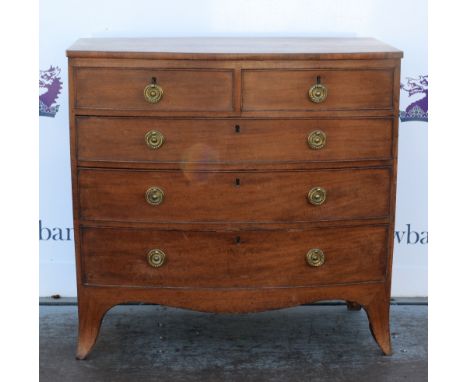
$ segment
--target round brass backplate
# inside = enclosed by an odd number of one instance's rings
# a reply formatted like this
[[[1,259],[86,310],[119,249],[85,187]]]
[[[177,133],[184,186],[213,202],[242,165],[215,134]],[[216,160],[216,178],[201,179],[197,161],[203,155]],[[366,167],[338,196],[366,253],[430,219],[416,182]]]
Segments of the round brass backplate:
[[[321,84],[315,84],[310,88],[308,93],[309,97],[310,100],[315,103],[320,103],[324,101],[327,97],[327,87]]]
[[[310,249],[306,255],[306,260],[309,265],[313,267],[318,267],[323,265],[325,261],[325,257],[324,253],[321,249],[315,248],[311,249]]]
[[[155,130],[151,130],[146,133],[145,137],[145,141],[148,147],[152,149],[157,149],[161,147],[164,143],[165,139],[164,135],[160,132]]]
[[[162,266],[165,262],[166,256],[164,252],[162,250],[158,249],[153,249],[148,252],[147,257],[148,262],[150,266],[157,268]]]
[[[315,150],[320,149],[324,147],[326,143],[326,135],[323,131],[319,130],[314,130],[316,131],[311,132],[308,137],[308,144],[310,148]]]
[[[147,202],[152,205],[159,205],[163,202],[164,198],[164,191],[158,187],[150,187],[146,192],[145,197]]]
[[[324,203],[326,199],[326,190],[320,187],[314,187],[309,191],[308,196],[308,200],[311,204],[316,205],[320,205]]]
[[[157,103],[162,99],[163,95],[163,91],[162,87],[154,83],[147,85],[144,89],[144,97],[147,102],[152,103]]]

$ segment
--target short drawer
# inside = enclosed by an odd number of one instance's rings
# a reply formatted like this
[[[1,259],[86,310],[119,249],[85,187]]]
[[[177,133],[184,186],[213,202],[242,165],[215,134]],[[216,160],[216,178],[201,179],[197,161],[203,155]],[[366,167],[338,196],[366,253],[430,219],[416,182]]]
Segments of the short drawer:
[[[355,228],[330,228],[296,232],[278,231],[218,232],[195,232],[93,228],[82,228],[81,246],[84,282],[93,285],[192,287],[218,288],[223,287],[258,287],[307,286],[377,281],[383,280],[386,275],[388,230],[386,226],[370,226]]]
[[[388,69],[358,70],[278,70],[268,70],[243,70],[242,75],[242,110],[247,111],[306,111],[392,109],[393,105],[393,71]],[[315,97],[313,87],[318,84],[322,87],[317,95],[322,94],[322,96]],[[323,89],[325,90],[327,96],[323,99]],[[309,95],[309,90],[312,97],[313,101]]]
[[[81,218],[92,220],[159,222],[294,222],[388,217],[389,211],[389,197],[391,170],[387,168],[316,171],[233,172],[106,170],[80,169],[78,176]]]
[[[78,117],[76,121],[78,142],[77,147],[78,159],[84,161],[139,162],[162,163],[227,163],[294,162],[376,160],[388,159],[392,158],[392,139],[393,123],[391,119],[275,120],[246,119],[242,120],[200,120],[145,118]]]
[[[233,70],[165,69],[127,69],[105,68],[75,68],[75,106],[79,108],[88,108],[122,110],[162,111],[233,111]],[[151,88],[146,88],[154,83],[162,89],[162,95],[159,101],[155,102],[161,94],[157,91],[155,98],[151,94]],[[145,98],[145,88],[148,89]]]

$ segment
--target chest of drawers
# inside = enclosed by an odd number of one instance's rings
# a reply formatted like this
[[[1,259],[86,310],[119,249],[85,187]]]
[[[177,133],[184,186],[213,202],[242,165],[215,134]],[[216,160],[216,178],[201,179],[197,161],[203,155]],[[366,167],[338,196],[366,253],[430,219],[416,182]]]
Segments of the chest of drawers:
[[[69,50],[70,137],[79,317],[78,359],[85,358],[95,343],[103,316],[113,305],[129,302],[146,302],[210,312],[253,312],[330,299],[347,300],[349,309],[365,308],[373,336],[384,353],[390,355],[389,308],[395,207],[400,63],[402,52],[372,39],[86,39],[78,40]]]

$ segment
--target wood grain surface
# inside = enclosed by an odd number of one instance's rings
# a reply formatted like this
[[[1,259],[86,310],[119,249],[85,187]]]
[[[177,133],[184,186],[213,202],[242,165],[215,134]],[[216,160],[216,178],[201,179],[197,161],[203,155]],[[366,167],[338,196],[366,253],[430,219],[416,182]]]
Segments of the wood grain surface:
[[[155,70],[137,69],[79,68],[76,72],[76,107],[104,109],[140,110],[171,111],[233,111],[233,75],[232,70],[207,70],[191,69],[181,70],[159,69]],[[152,83],[154,77],[158,85],[162,87],[164,94],[161,100],[155,104],[147,102],[144,97],[144,90],[146,86]]]
[[[225,232],[167,231],[119,229],[82,229],[84,283],[91,285],[109,285],[221,288],[306,286],[378,281],[383,281],[386,273],[386,242],[388,230],[386,226],[356,227],[358,228],[320,229],[296,232],[278,231]],[[325,263],[318,267],[312,267],[306,263],[306,253],[312,248],[319,248],[325,253]],[[147,260],[147,253],[154,248],[162,250],[166,255],[166,262],[159,268],[150,267]]]
[[[171,222],[285,222],[382,218],[388,216],[390,205],[390,169],[382,169],[364,169],[299,172],[241,172],[143,171],[107,170],[81,169],[78,176],[80,191],[81,219],[106,221]],[[158,206],[148,204],[145,198],[145,192],[151,187],[158,187],[164,191],[164,201]],[[308,191],[314,187],[323,187],[327,193],[325,202],[321,205],[313,205],[308,202]]]
[[[242,70],[242,111],[272,111],[276,110],[285,111],[305,111],[377,109],[392,109],[392,99],[393,72],[389,70],[295,70],[291,69],[273,70],[246,70]],[[311,102],[308,96],[309,89],[318,82],[318,76],[320,84],[327,88],[327,98],[321,103]]]
[[[392,119],[350,119],[322,120],[318,119],[296,120],[266,119],[261,120],[243,119],[223,119],[219,120],[201,119],[175,119],[141,118],[137,119],[101,117],[77,117],[78,141],[78,161],[137,162],[152,163],[156,165],[163,163],[214,164],[249,164],[253,168],[265,162],[287,163],[321,162],[369,160],[388,160],[392,158]],[[307,142],[308,135],[317,129],[326,134],[326,145],[320,149],[311,149]],[[165,138],[163,146],[156,150],[148,147],[145,140],[146,133],[153,130],[160,132]]]
[[[363,59],[399,58],[403,57],[403,52],[373,38],[274,38],[225,38],[104,38],[80,39],[67,50],[67,57],[91,57],[124,58],[183,59],[288,59]]]

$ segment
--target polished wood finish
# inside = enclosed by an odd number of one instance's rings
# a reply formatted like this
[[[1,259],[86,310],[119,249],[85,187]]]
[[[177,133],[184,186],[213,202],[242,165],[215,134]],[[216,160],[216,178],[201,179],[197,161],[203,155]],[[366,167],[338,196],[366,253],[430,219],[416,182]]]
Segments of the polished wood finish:
[[[242,101],[242,110],[249,111],[307,111],[311,112],[318,111],[324,111],[374,109],[392,109],[392,96],[393,74],[392,70],[302,70],[283,69],[281,70],[243,70],[242,77],[243,96]],[[326,101],[319,103],[314,103],[309,100],[308,91],[316,83],[319,76],[320,83],[328,89]]]
[[[365,308],[373,336],[385,354],[390,354],[389,310],[395,209],[400,61],[403,52],[372,39],[303,39],[82,39],[69,49],[70,139],[79,315],[78,360],[87,357],[96,340],[103,316],[114,305],[126,302],[146,302],[210,312],[253,312],[330,299],[346,300],[350,309]],[[144,100],[143,90],[154,78],[165,91],[161,101],[153,105]],[[328,99],[316,105],[308,100],[308,89],[318,80],[328,88]],[[324,187],[328,194],[323,205],[311,205],[306,197],[311,187]],[[327,137],[325,147],[313,151],[306,140],[313,130],[322,130]],[[319,247],[325,254],[325,264],[314,268],[305,261],[308,250]],[[156,248],[165,252],[167,261],[158,269],[148,265],[147,252]],[[151,205],[144,199],[147,188],[157,186],[165,192],[161,205]],[[144,139],[151,129],[163,133],[165,140],[159,149],[150,149]]]
[[[197,119],[193,120],[148,118],[135,119],[104,117],[77,117],[78,139],[78,160],[86,162],[139,162],[156,165],[181,163],[186,168],[198,164],[205,166],[219,164],[242,164],[247,167],[258,168],[260,162],[278,165],[282,163],[294,163],[295,168],[305,162],[361,161],[376,160],[389,160],[393,157],[391,148],[393,124],[391,119],[337,119],[333,120],[319,119],[288,120],[254,119],[225,119],[215,120]],[[312,150],[307,143],[307,138],[314,130],[322,130],[326,135],[326,145],[321,149]],[[153,130],[161,132],[165,138],[163,146],[156,150],[149,149],[144,138],[146,133]]]
[[[78,175],[80,194],[81,218],[100,221],[157,222],[221,222],[225,221],[244,222],[254,221],[263,222],[309,222],[325,220],[344,220],[364,218],[370,219],[389,216],[390,173],[388,168],[376,169],[360,169],[301,172],[294,171],[282,172],[217,172],[106,170],[80,169]],[[155,185],[164,191],[164,201],[158,206],[150,206],[145,199],[145,190]],[[317,187],[325,187],[327,194],[326,200],[321,206],[313,205],[308,202],[307,197],[310,188]]]
[[[205,59],[209,60],[244,59],[264,60],[269,59],[340,59],[368,59],[399,58],[403,57],[401,51],[372,38],[156,38],[90,38],[77,40],[67,51],[68,57],[105,58],[130,58],[167,59]]]
[[[75,106],[84,108],[134,110],[151,110],[175,112],[179,110],[186,111],[228,111],[233,110],[233,70],[172,70],[168,69],[162,70],[91,68],[78,68],[75,73],[76,89]],[[143,96],[143,90],[145,86],[152,83],[154,76],[157,84],[163,88],[164,94],[161,100],[156,104],[148,103]]]
[[[378,281],[385,279],[387,253],[386,242],[388,231],[384,225],[361,228],[329,228],[295,232],[279,231],[219,232],[175,231],[83,228],[82,233],[83,281],[86,285],[119,286],[186,287],[217,288],[272,287],[310,286]],[[325,254],[325,263],[319,267],[312,267],[307,264],[304,255],[312,248],[320,248]],[[154,248],[161,249],[167,256],[166,262],[159,268],[152,268],[147,261],[147,253]]]

